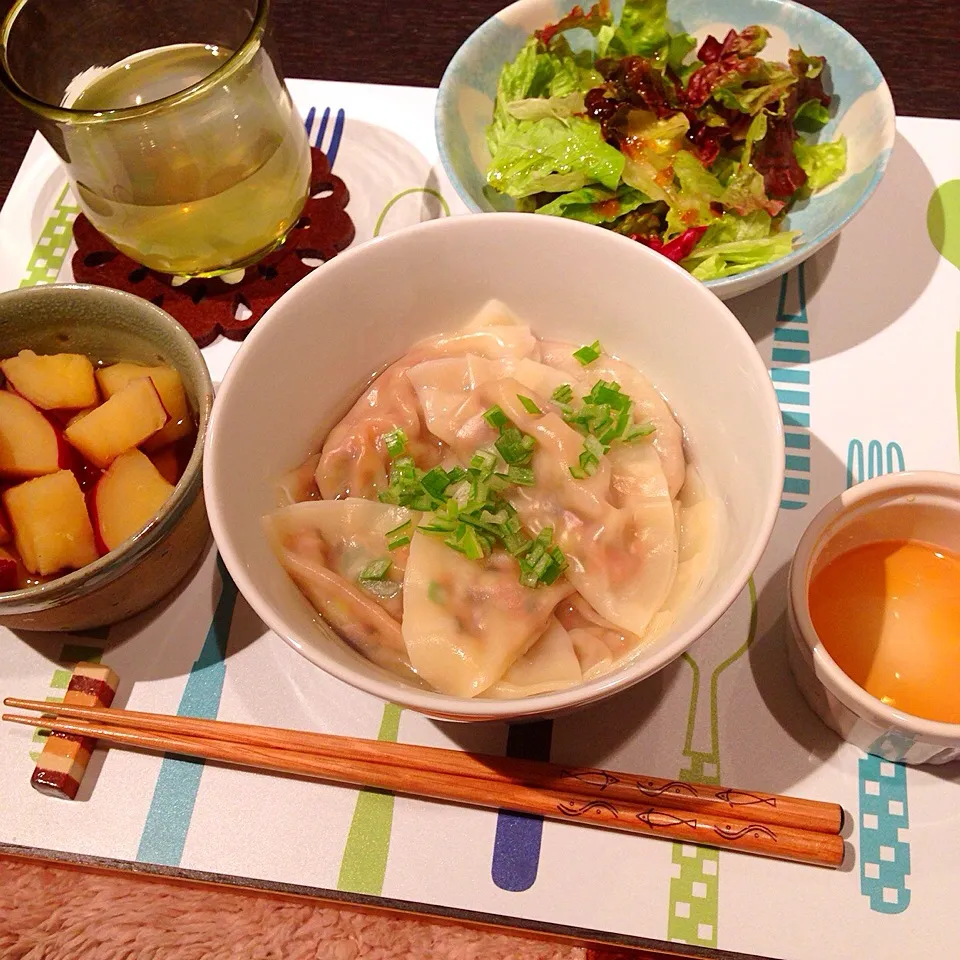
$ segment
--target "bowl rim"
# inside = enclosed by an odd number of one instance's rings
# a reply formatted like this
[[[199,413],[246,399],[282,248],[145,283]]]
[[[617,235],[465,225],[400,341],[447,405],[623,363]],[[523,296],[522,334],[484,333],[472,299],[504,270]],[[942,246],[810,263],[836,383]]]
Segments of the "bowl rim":
[[[142,559],[163,539],[182,517],[202,487],[202,471],[203,455],[213,401],[214,390],[207,366],[199,347],[185,328],[169,314],[151,302],[129,292],[92,284],[56,283],[0,292],[0,310],[7,303],[15,304],[18,300],[50,298],[57,296],[90,297],[113,301],[118,311],[129,310],[146,317],[179,343],[191,357],[197,376],[197,438],[186,466],[173,491],[148,524],[117,547],[81,568],[41,584],[7,592],[0,592],[0,617],[35,613],[87,596],[114,581]]]
[[[788,578],[788,600],[798,635],[814,659],[816,680],[859,717],[868,722],[884,725],[891,730],[905,730],[920,740],[944,744],[960,741],[960,724],[928,719],[896,709],[869,693],[846,674],[828,652],[816,633],[809,613],[808,594],[809,575],[813,556],[823,542],[824,534],[833,523],[874,499],[879,507],[888,495],[905,495],[911,492],[935,492],[946,495],[960,503],[960,475],[944,471],[901,471],[867,480],[857,484],[833,498],[822,508],[803,533],[791,563]]]
[[[366,693],[436,717],[475,721],[551,715],[599,700],[628,687],[670,663],[719,620],[744,589],[769,541],[779,508],[784,467],[782,422],[774,388],[762,359],[750,337],[727,306],[682,268],[648,249],[644,253],[660,270],[676,272],[690,288],[692,296],[727,325],[733,338],[742,344],[744,365],[754,370],[754,379],[766,400],[765,415],[778,464],[761,520],[759,535],[746,553],[729,585],[692,627],[650,658],[638,659],[602,677],[559,691],[511,699],[462,698],[409,686],[384,671],[381,677],[363,675],[328,657],[322,647],[302,643],[273,606],[263,597],[234,542],[217,493],[227,480],[218,463],[219,425],[233,393],[241,388],[245,368],[255,354],[257,344],[283,316],[284,309],[292,299],[323,300],[312,293],[314,287],[331,282],[346,265],[381,245],[401,247],[423,233],[454,233],[465,230],[559,231],[571,234],[568,243],[620,244],[634,246],[631,240],[608,231],[595,231],[590,224],[558,218],[535,218],[516,212],[503,214],[500,220],[476,214],[430,220],[350,249],[304,279],[271,306],[237,352],[221,384],[211,418],[204,460],[204,487],[210,525],[222,559],[244,597],[268,627],[302,655],[329,674]]]
[[[776,270],[770,277],[772,281],[805,261],[839,234],[860,212],[875,192],[886,173],[896,139],[896,109],[888,83],[872,55],[852,33],[819,11],[793,0],[761,0],[775,5],[794,9],[804,16],[847,39],[881,79],[875,90],[881,98],[885,113],[890,121],[890,142],[884,145],[878,157],[877,169],[853,206],[842,219],[821,231],[809,240],[801,238],[802,243],[784,257],[761,266],[726,277],[700,282],[720,297],[741,285],[755,287],[754,281],[762,277],[765,272]],[[453,75],[466,60],[468,49],[489,24],[508,11],[525,7],[545,0],[515,0],[482,22],[462,43],[446,66],[439,85],[434,112],[434,132],[443,169],[462,202],[474,213],[502,213],[481,208],[464,185],[456,171],[447,148],[448,118],[458,113],[453,107],[451,88]]]

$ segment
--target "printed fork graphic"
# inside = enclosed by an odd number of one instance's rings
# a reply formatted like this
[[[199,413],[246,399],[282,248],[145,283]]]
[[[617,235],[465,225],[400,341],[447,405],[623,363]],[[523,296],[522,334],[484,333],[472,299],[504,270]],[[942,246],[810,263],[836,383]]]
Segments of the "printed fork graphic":
[[[861,893],[869,898],[872,911],[883,913],[901,913],[910,905],[910,895],[906,879],[910,872],[910,842],[900,833],[909,827],[907,771],[905,765],[886,760],[871,753],[858,760],[859,794],[859,851]],[[905,470],[903,450],[896,441],[884,444],[874,438],[866,443],[855,437],[849,441],[847,457],[847,487],[887,474]],[[876,752],[895,757],[904,748],[891,733],[873,746]]]
[[[342,137],[345,120],[345,113],[342,108],[337,111],[334,121],[329,142],[324,147],[324,138],[327,131],[331,115],[331,107],[324,108],[314,135],[314,127],[317,117],[317,107],[311,107],[306,117],[305,124],[308,139],[312,145],[322,149],[332,170],[338,153]]]

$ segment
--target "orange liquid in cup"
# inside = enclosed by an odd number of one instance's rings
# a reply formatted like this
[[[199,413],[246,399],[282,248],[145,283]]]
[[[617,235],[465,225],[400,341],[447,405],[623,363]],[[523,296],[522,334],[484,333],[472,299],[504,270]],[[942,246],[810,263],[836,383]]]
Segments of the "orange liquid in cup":
[[[899,540],[864,544],[837,556],[816,573],[809,586],[808,599],[813,628],[833,659],[854,682],[878,699],[904,712],[931,720],[960,723],[960,557],[928,543]]]

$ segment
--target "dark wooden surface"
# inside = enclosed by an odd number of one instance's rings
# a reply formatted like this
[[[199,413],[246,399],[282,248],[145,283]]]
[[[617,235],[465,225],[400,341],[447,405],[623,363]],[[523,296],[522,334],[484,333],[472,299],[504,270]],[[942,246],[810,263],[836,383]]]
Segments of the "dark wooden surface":
[[[273,0],[273,19],[287,76],[436,87],[448,60],[471,31],[504,5],[507,0],[353,0],[337,3],[320,0]],[[960,118],[960,0],[807,0],[808,4],[836,21],[856,36],[872,54],[890,83],[898,114]],[[5,197],[34,129],[33,120],[8,97],[0,93],[0,197]],[[0,7],[5,13],[12,0],[0,0]],[[157,3],[158,12],[163,9],[157,0],[136,0],[140,3]]]

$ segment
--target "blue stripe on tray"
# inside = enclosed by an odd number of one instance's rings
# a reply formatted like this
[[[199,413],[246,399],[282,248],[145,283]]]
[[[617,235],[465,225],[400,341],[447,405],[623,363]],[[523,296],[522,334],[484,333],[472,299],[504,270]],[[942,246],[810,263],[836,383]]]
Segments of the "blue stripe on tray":
[[[491,875],[496,887],[511,892],[522,892],[532,887],[537,878],[543,826],[543,819],[537,816],[501,811],[498,815],[492,860]],[[526,759],[550,761],[553,721],[541,721],[533,723],[510,725],[506,750],[507,756]]]
[[[810,350],[803,346],[781,346],[785,344],[804,345],[810,343],[806,305],[804,267],[800,265],[799,269],[782,277],[770,367],[770,371],[785,428],[785,445],[788,451],[785,458],[785,476],[781,501],[781,509],[796,510],[806,506],[810,493],[811,458],[788,452],[795,450],[810,450],[810,390],[790,388],[810,385]],[[799,309],[797,313],[788,312],[786,306],[791,278],[795,278]]]
[[[180,864],[204,765],[202,760],[166,754],[163,759],[137,853],[137,861],[176,866]],[[219,599],[201,651],[189,674],[177,713],[181,716],[217,718],[225,675],[225,655],[237,594],[237,589],[218,554],[217,565],[222,585]]]
[[[808,413],[803,413],[796,411],[791,411],[781,410],[783,422],[785,426],[810,427],[810,417]]]
[[[772,357],[773,361],[779,362],[801,364],[806,364],[810,362],[810,354],[809,350],[792,348],[774,347],[772,353]]]

